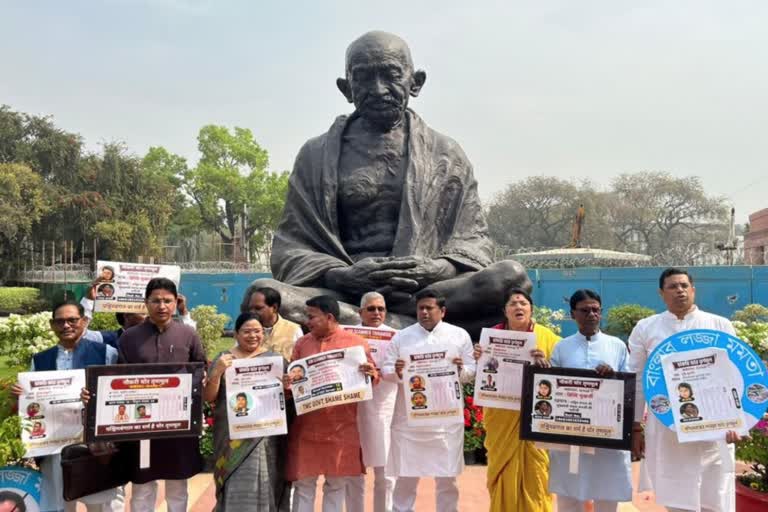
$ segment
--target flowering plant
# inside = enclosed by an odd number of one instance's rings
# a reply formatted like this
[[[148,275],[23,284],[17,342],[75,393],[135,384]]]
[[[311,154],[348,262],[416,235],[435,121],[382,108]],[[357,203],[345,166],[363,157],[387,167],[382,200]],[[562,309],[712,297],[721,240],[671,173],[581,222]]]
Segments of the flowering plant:
[[[752,472],[744,474],[738,477],[739,481],[743,484],[748,486],[755,491],[768,493],[768,414],[766,414],[761,421],[756,424],[750,432],[750,437],[740,442],[736,446],[736,456],[738,460],[748,463]]]
[[[214,413],[212,404],[204,401],[203,408],[203,433],[200,440],[200,452],[203,457],[207,459],[213,457],[214,451],[213,429],[214,427]]]
[[[535,322],[540,325],[548,328],[559,336],[561,334],[562,328],[560,322],[566,319],[565,311],[561,309],[555,310],[549,308],[545,306],[534,306],[532,314],[532,317]]]
[[[0,355],[8,358],[8,364],[15,367],[28,368],[33,355],[57,344],[57,339],[50,328],[51,312],[43,312],[35,314],[22,316],[13,314],[6,318],[0,318]]]
[[[473,401],[474,387],[473,383],[463,384],[464,406],[464,424],[465,428],[464,437],[464,451],[469,452],[483,448],[486,433],[483,422],[483,412],[482,407],[475,405]]]
[[[733,325],[739,338],[751,346],[760,357],[764,360],[768,360],[768,308],[758,304],[751,304],[744,307],[744,309],[735,312],[733,316]]]

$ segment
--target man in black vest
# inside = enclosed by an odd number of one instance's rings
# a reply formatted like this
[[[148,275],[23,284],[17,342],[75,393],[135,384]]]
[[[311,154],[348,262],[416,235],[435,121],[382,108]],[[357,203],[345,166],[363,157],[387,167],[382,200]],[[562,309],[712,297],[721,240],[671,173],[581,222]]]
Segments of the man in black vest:
[[[84,369],[92,365],[116,364],[118,356],[117,350],[107,344],[82,338],[87,325],[82,306],[75,301],[67,301],[57,305],[54,309],[50,325],[58,340],[58,344],[33,356],[31,371],[43,371]],[[63,485],[61,467],[61,458],[59,454],[42,457],[40,464],[42,476],[41,495],[41,510],[65,510],[75,509],[76,503],[63,501]],[[122,511],[124,499],[123,488],[119,487],[83,497],[78,500],[88,505],[89,510],[92,506],[101,506],[101,510]],[[16,383],[11,390],[17,396],[22,393],[22,387]]]

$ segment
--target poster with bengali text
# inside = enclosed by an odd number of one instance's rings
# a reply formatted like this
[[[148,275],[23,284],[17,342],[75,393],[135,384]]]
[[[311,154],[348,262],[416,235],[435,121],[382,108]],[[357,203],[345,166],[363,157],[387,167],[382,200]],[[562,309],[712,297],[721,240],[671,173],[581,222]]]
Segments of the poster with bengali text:
[[[174,282],[178,288],[181,274],[179,266],[173,265],[145,264],[107,261],[97,261],[97,268],[94,311],[98,312],[146,313],[144,298],[147,284],[151,279],[159,277],[167,278]]]
[[[18,381],[23,390],[19,398],[19,413],[22,429],[21,438],[26,450],[24,457],[35,457],[56,454],[65,446],[82,442],[83,436],[82,412],[83,406],[80,397],[80,391],[85,385],[85,370],[75,370],[24,372],[18,374]]]
[[[661,362],[667,387],[670,392],[670,406],[678,439],[680,443],[724,439],[726,432],[731,430],[739,432],[743,435],[747,434],[747,428],[740,397],[743,384],[740,373],[730,361],[726,350],[719,348],[704,348],[690,351],[673,353],[662,356]]]
[[[284,370],[284,358],[277,356],[235,359],[225,373],[227,412],[230,439],[244,439],[287,434],[286,404],[282,378]]]
[[[402,395],[407,413],[407,422],[409,426],[449,426],[463,423],[463,398],[458,367],[452,360],[459,355],[451,348],[442,348],[438,345],[425,345],[420,348],[416,347],[402,353],[402,357],[405,361],[402,383],[403,391]]]
[[[112,436],[124,436],[129,434],[137,438],[150,439],[156,434],[177,432],[182,436],[189,433],[192,425],[192,375],[187,373],[168,374],[105,375],[98,378],[96,400],[95,435],[104,440]]]
[[[393,330],[359,326],[341,326],[346,330],[362,337],[368,342],[371,355],[377,368],[381,368],[386,355],[386,350],[397,331]]]
[[[552,443],[630,450],[635,388],[635,374],[619,372],[601,377],[593,370],[562,368],[541,368],[528,364],[524,370],[521,415],[521,439]]]
[[[516,410],[520,410],[523,369],[525,365],[532,362],[531,351],[536,348],[536,339],[534,333],[484,328],[481,332],[479,344],[483,351],[478,363],[475,380],[474,401],[476,405],[496,408]]]
[[[309,357],[290,362],[287,372],[289,376],[297,415],[302,415],[322,408],[368,400],[372,398],[371,378],[359,370],[360,365],[367,362],[365,351],[361,345],[318,353]]]

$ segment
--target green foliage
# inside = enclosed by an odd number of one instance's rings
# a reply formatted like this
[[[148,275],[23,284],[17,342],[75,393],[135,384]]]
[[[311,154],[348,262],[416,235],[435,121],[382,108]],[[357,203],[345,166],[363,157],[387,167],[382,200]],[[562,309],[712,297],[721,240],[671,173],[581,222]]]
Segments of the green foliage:
[[[751,304],[746,306],[741,310],[735,312],[733,316],[733,324],[738,337],[750,345],[764,360],[768,360],[768,308],[759,304]]]
[[[198,166],[183,173],[183,188],[193,200],[199,211],[199,219],[204,227],[220,235],[224,243],[232,243],[241,234],[251,252],[264,255],[270,250],[272,234],[280,218],[287,193],[288,173],[275,174],[267,171],[268,154],[255,140],[250,130],[236,127],[233,132],[222,126],[208,125],[199,130],[198,145],[201,156]]]
[[[115,331],[121,328],[114,313],[99,312],[94,314],[90,322],[88,328],[97,331]]]
[[[33,355],[55,345],[58,341],[50,327],[51,312],[42,312],[35,314],[22,316],[13,314],[6,318],[0,318],[0,356],[7,357],[9,365],[22,369],[27,369],[30,365],[31,359]]]
[[[746,324],[761,323],[768,323],[768,307],[758,304],[749,304],[742,309],[735,312],[732,317],[732,320],[742,322]]]
[[[561,322],[566,318],[564,310],[553,310],[545,306],[534,306],[532,316],[536,323],[551,330],[560,337],[562,330]]]
[[[230,319],[228,315],[218,313],[216,306],[201,305],[191,310],[190,313],[192,317],[197,323],[197,331],[207,355],[220,340],[224,329]]]
[[[474,404],[474,383],[468,383],[462,385],[464,401],[464,424],[465,428],[464,435],[464,451],[469,452],[483,448],[486,434],[483,421],[484,417],[484,413],[482,408]]]
[[[608,311],[606,319],[606,327],[605,331],[609,334],[626,339],[639,321],[656,313],[653,309],[636,304],[624,304],[615,306]]]
[[[21,460],[25,452],[25,448],[21,440],[21,422],[18,415],[13,415],[5,418],[0,422],[0,467],[8,465],[18,464]]]
[[[749,464],[754,474],[739,477],[743,484],[750,486],[754,490],[761,492],[768,492],[768,413],[750,432],[750,437],[740,442],[736,445],[736,455],[737,459]]]
[[[0,312],[13,313],[22,314],[20,313],[34,312],[40,305],[46,302],[40,298],[39,290],[35,288],[25,287],[0,287]]]

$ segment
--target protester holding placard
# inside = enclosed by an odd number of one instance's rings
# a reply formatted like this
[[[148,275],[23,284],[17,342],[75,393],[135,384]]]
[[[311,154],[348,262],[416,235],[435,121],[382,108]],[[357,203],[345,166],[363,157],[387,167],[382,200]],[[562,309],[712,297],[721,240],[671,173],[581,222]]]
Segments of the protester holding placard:
[[[428,288],[415,294],[417,323],[400,331],[390,343],[382,371],[385,378],[400,384],[392,426],[392,439],[386,470],[387,475],[397,477],[393,498],[393,510],[398,512],[413,511],[418,483],[421,477],[435,477],[436,510],[443,512],[456,512],[459,494],[456,479],[464,469],[463,456],[464,424],[460,382],[470,382],[474,377],[476,364],[472,354],[472,343],[468,333],[463,329],[443,321],[446,312],[445,298]],[[426,393],[434,393],[433,397],[439,404],[457,401],[457,406],[440,412],[446,415],[429,417],[434,403]],[[425,367],[441,368],[437,371],[403,377],[414,362]],[[410,425],[415,412],[425,420],[422,426]],[[424,379],[439,381],[439,387],[434,387]]]
[[[44,371],[83,369],[89,366],[113,364],[117,361],[118,353],[113,347],[98,342],[81,339],[86,327],[86,322],[82,306],[75,302],[68,301],[54,307],[51,327],[59,341],[57,345],[33,356],[31,372]],[[60,510],[75,511],[78,502],[64,502],[63,497],[63,487],[61,458],[59,454],[42,457],[40,465],[42,475],[41,486],[41,510]],[[122,487],[107,490],[81,498],[77,501],[85,503],[89,510],[99,510],[122,511],[124,507],[124,496]],[[18,396],[24,391],[17,383],[11,390]]]
[[[327,512],[342,512],[350,477],[357,477],[365,472],[361,459],[361,448],[357,420],[358,404],[354,402],[316,409],[298,416],[289,431],[288,459],[286,473],[287,480],[294,482],[293,512],[313,512],[315,499],[317,480],[321,474],[326,478],[323,487],[323,510]],[[306,310],[310,332],[298,340],[293,350],[292,362],[323,352],[357,346],[364,348],[367,362],[359,366],[359,370],[378,382],[378,375],[366,341],[356,335],[341,329],[338,323],[339,303],[330,296],[319,296],[306,301]],[[347,512],[364,512],[362,500],[347,507]],[[298,385],[292,384],[293,393],[298,392]],[[286,375],[286,383],[290,382],[291,377]],[[295,378],[301,378],[297,370]]]
[[[675,432],[663,425],[653,414],[649,414],[645,432],[642,424],[646,402],[638,398],[643,397],[643,379],[638,378],[633,437],[633,454],[637,457],[644,455],[642,473],[648,477],[641,479],[640,491],[651,490],[655,492],[656,502],[671,511],[684,511],[733,512],[735,508],[735,488],[734,483],[735,457],[733,447],[723,444],[736,442],[741,437],[735,432],[727,432],[721,441],[703,441],[692,443],[680,443]],[[685,270],[670,267],[662,272],[659,281],[659,291],[668,311],[640,320],[629,336],[630,366],[634,372],[643,373],[649,354],[665,339],[679,332],[695,329],[711,329],[735,336],[735,331],[730,321],[725,318],[702,311],[695,306],[695,289],[692,276]]]
[[[396,479],[385,475],[386,460],[389,451],[391,435],[390,431],[397,395],[398,384],[394,382],[382,380],[378,385],[374,387],[372,400],[361,402],[358,407],[358,419],[364,466],[374,468],[374,512],[389,512],[392,508],[392,496]],[[394,329],[384,324],[387,310],[384,297],[377,292],[367,292],[361,299],[359,313],[361,320],[360,326],[383,330],[394,333]],[[348,496],[352,498],[353,503],[364,499],[365,483],[364,475],[351,480]],[[392,341],[381,342],[377,348],[378,352],[373,355],[375,360],[382,360],[386,345]],[[380,357],[376,358],[377,353]]]
[[[534,512],[550,512],[552,508],[552,499],[548,489],[549,458],[547,451],[537,448],[534,442],[520,440],[520,411],[515,410],[485,407],[483,411],[486,434],[485,444],[488,459],[487,484],[491,499],[490,510],[494,512],[504,512],[510,510],[522,510]],[[506,293],[504,311],[505,321],[492,327],[514,331],[531,332],[535,335],[537,349],[531,352],[531,357],[544,363],[550,358],[556,344],[560,338],[548,328],[535,323],[532,319],[533,300],[525,290],[513,288]],[[477,360],[482,356],[482,347],[475,345],[473,357]]]
[[[594,500],[594,512],[616,512],[619,501],[632,501],[631,463],[629,451],[595,448],[594,454],[578,453],[578,472],[570,472],[569,451],[550,450],[550,472],[549,491],[557,494],[558,512],[582,512],[587,501]],[[594,369],[597,375],[609,375],[616,371],[627,372],[628,354],[626,346],[622,340],[599,332],[602,308],[600,295],[591,290],[583,289],[575,292],[570,299],[571,316],[576,321],[579,332],[560,341],[555,347],[550,361],[554,367]],[[542,403],[548,404],[549,391],[545,388],[539,391]]]
[[[256,510],[268,512],[287,511],[290,505],[290,483],[285,481],[284,474],[287,445],[286,435],[231,440],[227,411],[234,407],[241,414],[248,414],[249,393],[240,393],[234,405],[228,400],[225,373],[233,364],[233,360],[262,359],[282,356],[276,353],[268,351],[264,345],[263,329],[258,316],[252,313],[242,313],[235,322],[235,346],[217,355],[213,361],[204,392],[204,400],[214,403],[214,481],[216,485],[217,510]]]
[[[206,357],[197,333],[191,328],[173,320],[176,309],[178,295],[175,283],[169,279],[160,277],[150,280],[145,289],[145,302],[149,320],[126,331],[119,340],[119,363],[127,364],[146,363],[171,363],[206,362]],[[186,512],[188,498],[187,479],[196,474],[202,469],[202,460],[199,450],[199,439],[195,437],[181,437],[149,440],[149,467],[142,467],[139,442],[122,443],[121,448],[127,456],[132,483],[131,510],[137,512],[154,511],[158,480],[165,480],[165,494],[169,512]]]

